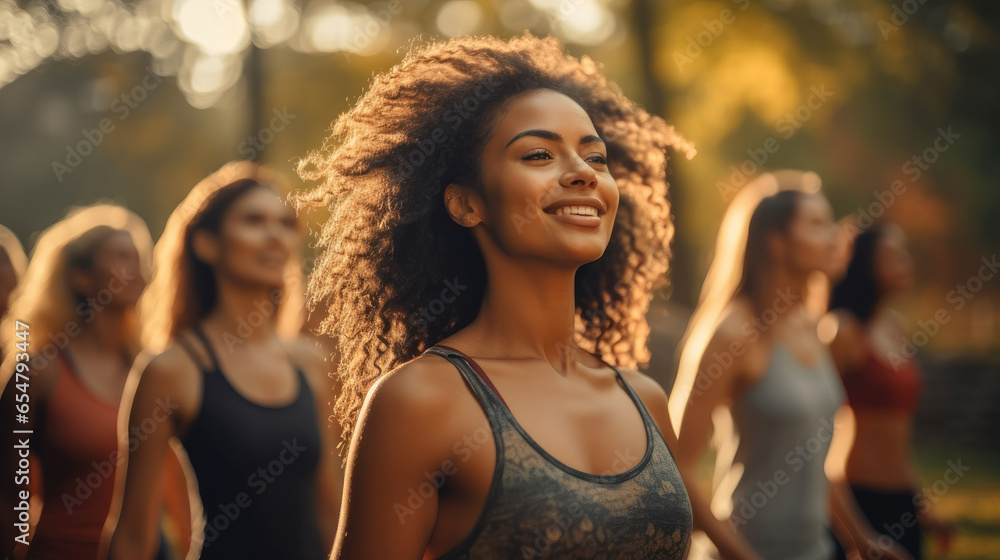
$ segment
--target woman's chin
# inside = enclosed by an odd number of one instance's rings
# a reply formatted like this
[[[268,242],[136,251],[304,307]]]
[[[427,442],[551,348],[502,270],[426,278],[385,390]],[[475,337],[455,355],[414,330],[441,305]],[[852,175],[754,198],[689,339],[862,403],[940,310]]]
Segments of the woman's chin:
[[[602,257],[606,248],[606,244],[593,243],[595,244],[575,244],[565,246],[552,256],[552,260],[557,261],[574,263],[578,265],[584,265],[596,261]]]
[[[284,285],[284,279],[283,275],[278,275],[270,274],[249,274],[240,279],[241,283],[246,287],[251,289],[270,292],[276,289],[281,289]]]

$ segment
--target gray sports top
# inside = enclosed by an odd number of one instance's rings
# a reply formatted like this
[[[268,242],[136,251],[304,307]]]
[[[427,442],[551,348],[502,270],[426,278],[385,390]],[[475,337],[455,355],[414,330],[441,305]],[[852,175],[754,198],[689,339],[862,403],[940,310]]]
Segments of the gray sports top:
[[[665,440],[635,391],[613,367],[616,377],[637,408],[646,428],[647,447],[640,463],[621,473],[596,475],[579,471],[560,462],[539,446],[515,419],[483,370],[473,359],[451,347],[436,345],[426,351],[444,357],[455,365],[472,388],[485,410],[492,428],[497,450],[497,461],[486,504],[472,531],[458,546],[437,560],[501,560],[541,558],[549,560],[682,560],[687,553],[693,520],[688,495]]]
[[[717,489],[716,498],[726,498],[727,487],[732,488],[731,501],[723,499],[723,506],[733,506],[728,522],[733,530],[742,534],[758,554],[768,560],[827,560],[833,557],[834,544],[827,528],[829,524],[828,487],[824,466],[832,435],[834,414],[844,400],[842,385],[828,351],[824,348],[820,361],[813,368],[803,364],[781,343],[775,343],[770,362],[763,377],[738,398],[732,409],[733,429],[728,438],[723,434],[718,467],[728,466],[728,474]],[[735,453],[730,463],[722,452],[727,447]]]

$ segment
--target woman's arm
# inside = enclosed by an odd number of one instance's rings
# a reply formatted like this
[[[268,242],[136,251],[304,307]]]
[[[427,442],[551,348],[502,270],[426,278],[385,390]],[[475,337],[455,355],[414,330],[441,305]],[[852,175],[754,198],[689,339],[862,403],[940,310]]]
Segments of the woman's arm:
[[[164,512],[171,525],[172,530],[165,531],[168,536],[173,535],[177,538],[173,543],[180,558],[186,558],[191,548],[193,527],[189,485],[188,479],[193,475],[187,472],[190,468],[183,463],[187,461],[182,445],[175,438],[171,443],[171,447],[165,466]]]
[[[100,559],[106,551],[110,560],[140,560],[153,557],[158,543],[159,520],[164,506],[165,466],[170,450],[170,438],[176,434],[175,427],[181,414],[181,391],[176,389],[185,381],[185,369],[191,367],[179,354],[176,349],[152,358],[143,368],[144,356],[137,359],[124,390],[119,413],[119,461],[116,474],[116,491],[111,514],[105,527],[105,539],[111,538],[106,547],[102,547]]]
[[[30,448],[20,446],[18,440],[14,437],[13,430],[31,430],[34,426],[34,414],[30,415],[27,423],[20,427],[14,421],[18,404],[15,398],[16,385],[25,381],[15,377],[15,360],[9,356],[0,369],[0,380],[4,381],[0,389],[0,425],[5,441],[8,437],[13,445],[5,444],[0,452],[0,458],[2,481],[0,481],[0,505],[5,513],[11,511],[14,522],[4,522],[0,528],[0,558],[21,558],[26,544],[30,526],[22,516],[30,516],[30,502],[26,493],[31,491],[25,475],[17,475],[18,465],[21,459],[29,460]],[[29,402],[30,407],[35,407],[39,403]],[[17,556],[14,549],[19,549]]]
[[[316,505],[317,524],[319,529],[321,542],[325,550],[332,549],[338,528],[343,494],[344,475],[340,458],[336,451],[336,447],[339,441],[341,432],[338,425],[329,421],[327,416],[322,416],[320,426],[323,431],[323,456],[318,468],[316,485],[319,498]]]
[[[3,480],[0,484],[0,506],[6,512],[12,512],[11,518],[18,518],[16,523],[4,523],[0,533],[0,557],[21,558],[26,548],[20,520],[25,503],[28,503],[28,533],[33,535],[37,521],[42,487],[41,472],[37,451],[38,443],[42,437],[43,422],[39,418],[53,389],[57,373],[54,359],[33,358],[25,362],[22,356],[10,355],[0,367],[0,392],[0,430],[12,442],[0,451],[0,461]],[[25,411],[26,422],[22,424],[14,421],[21,412]],[[30,462],[27,470],[20,469],[22,458]],[[14,430],[34,431],[29,434],[13,434]],[[22,500],[25,491],[30,495],[29,500]],[[19,369],[17,363],[27,363]],[[20,444],[27,440],[27,448]]]
[[[910,559],[909,555],[899,545],[881,546],[879,542],[879,534],[870,526],[853,497],[844,474],[847,458],[854,440],[855,422],[850,414],[851,421],[835,421],[833,437],[826,465],[829,484],[828,497],[833,530],[845,551],[857,551],[863,558],[874,557],[896,559]],[[829,344],[830,351],[841,379],[863,362],[866,342],[865,328],[851,313],[842,310],[834,312],[837,320],[836,334]]]
[[[455,391],[442,390],[440,368],[451,364],[440,364],[436,367],[419,357],[379,379],[368,393],[360,412],[348,455],[342,510],[331,560],[363,560],[373,558],[389,558],[401,560],[418,560],[423,557],[437,519],[438,496],[436,492],[417,507],[409,506],[410,493],[426,482],[423,472],[439,469],[443,461],[449,459],[454,440],[448,436],[448,416],[455,397]]]
[[[865,355],[866,335],[863,327],[855,317],[849,312],[842,310],[833,312],[836,322],[836,331],[834,337],[829,343],[829,348],[837,370],[842,379],[849,372],[860,365],[864,361]]]
[[[830,480],[829,489],[829,498],[832,518],[835,524],[835,533],[839,538],[843,535],[850,537],[840,542],[847,552],[856,551],[863,558],[881,558],[889,560],[914,560],[898,543],[890,540],[880,539],[880,535],[870,525],[858,507],[845,481],[840,479]]]
[[[676,437],[669,414],[668,399],[663,388],[654,382],[656,389],[652,389],[651,402],[647,406],[657,423],[675,457],[691,502],[695,528],[702,530],[714,544],[723,560],[756,560],[760,558],[742,536],[735,532],[726,522],[718,520],[711,511],[709,498],[702,493],[696,471],[697,461],[703,450],[711,427],[711,414],[716,407],[725,402],[737,379],[739,368],[735,357],[729,367],[724,368],[717,378],[709,377],[706,372],[711,356],[727,354],[733,356],[731,349],[736,332],[726,328],[725,321],[708,344],[703,354],[695,382],[686,400],[679,437]]]
[[[334,382],[329,373],[335,366],[335,362],[326,362],[326,352],[321,349],[316,340],[308,336],[302,336],[296,340],[298,353],[301,357],[314,397],[318,424],[322,442],[320,463],[317,468],[316,481],[316,516],[321,542],[325,550],[332,550],[338,526],[343,490],[344,475],[337,449],[341,436],[340,424],[332,420],[333,407],[340,385]]]

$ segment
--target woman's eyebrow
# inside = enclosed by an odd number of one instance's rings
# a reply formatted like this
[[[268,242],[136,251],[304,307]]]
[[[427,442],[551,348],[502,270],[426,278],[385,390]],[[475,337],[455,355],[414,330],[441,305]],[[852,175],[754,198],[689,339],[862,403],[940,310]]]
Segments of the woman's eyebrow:
[[[530,129],[521,132],[516,135],[506,144],[505,149],[518,139],[525,136],[535,136],[554,141],[561,141],[563,140],[562,136],[557,133],[548,130],[540,129]],[[581,138],[580,144],[594,143],[606,143],[603,139],[596,135],[586,135]]]

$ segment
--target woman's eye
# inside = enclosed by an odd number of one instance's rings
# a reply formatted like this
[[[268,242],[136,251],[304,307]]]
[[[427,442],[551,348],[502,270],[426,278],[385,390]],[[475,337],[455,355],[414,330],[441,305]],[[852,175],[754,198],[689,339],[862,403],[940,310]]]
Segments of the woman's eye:
[[[603,165],[607,165],[608,163],[607,158],[604,156],[596,155],[598,156],[593,156],[587,159]]]
[[[540,152],[535,152],[527,154],[521,158],[523,160],[532,160],[551,159],[551,156],[545,151],[538,151]]]

